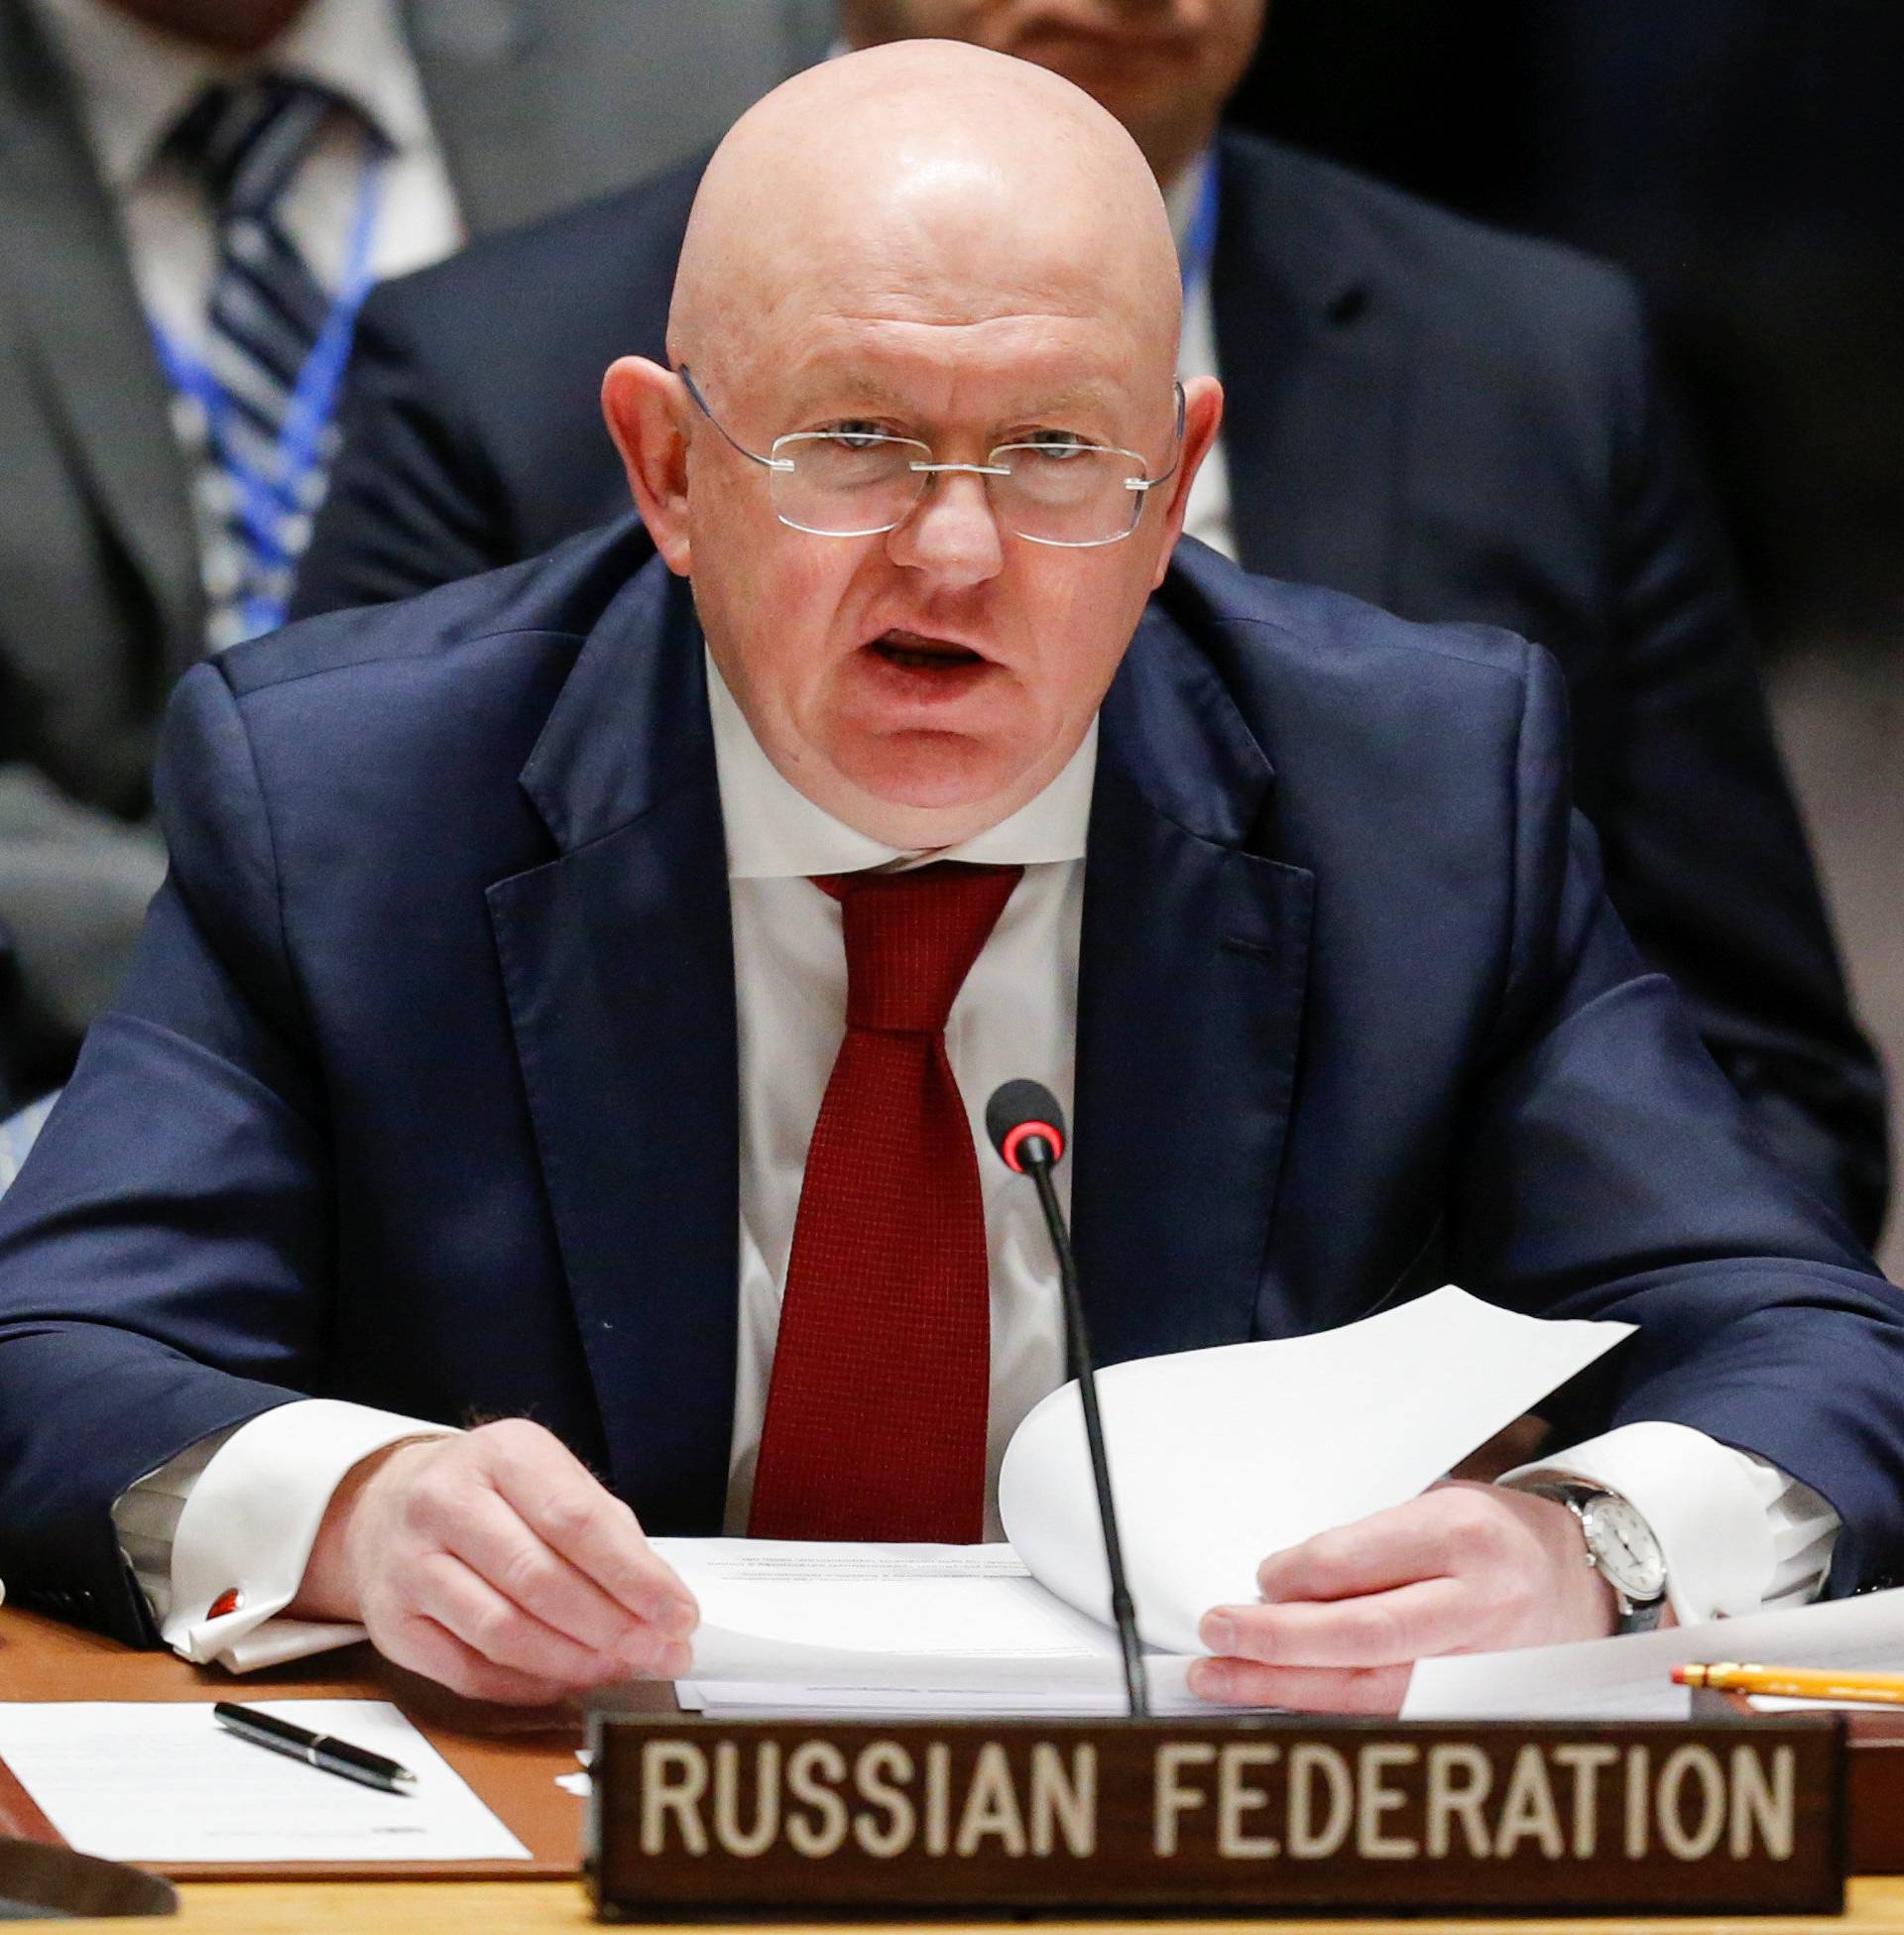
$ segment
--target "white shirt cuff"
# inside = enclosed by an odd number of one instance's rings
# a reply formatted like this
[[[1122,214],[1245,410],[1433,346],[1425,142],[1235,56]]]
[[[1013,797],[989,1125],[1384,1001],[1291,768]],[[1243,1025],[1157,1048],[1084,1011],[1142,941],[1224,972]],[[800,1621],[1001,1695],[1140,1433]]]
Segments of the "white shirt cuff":
[[[1667,1568],[1669,1602],[1682,1625],[1749,1614],[1774,1606],[1803,1604],[1816,1596],[1827,1575],[1841,1519],[1820,1496],[1763,1459],[1722,1444],[1696,1429],[1662,1420],[1628,1424],[1505,1474],[1499,1483],[1518,1486],[1561,1478],[1587,1481],[1620,1494],[1641,1513],[1661,1545]]]
[[[200,1441],[129,1490],[113,1509],[123,1541],[131,1534],[141,1549],[131,1555],[143,1581],[165,1564],[162,1521],[172,1519],[168,1596],[149,1589],[164,1640],[184,1658],[244,1673],[363,1639],[361,1626],[277,1618],[296,1595],[329,1500],[350,1470],[370,1454],[403,1439],[454,1435],[449,1427],[333,1399],[305,1399],[269,1410],[215,1441]],[[238,1603],[214,1616],[213,1606],[234,1593]]]

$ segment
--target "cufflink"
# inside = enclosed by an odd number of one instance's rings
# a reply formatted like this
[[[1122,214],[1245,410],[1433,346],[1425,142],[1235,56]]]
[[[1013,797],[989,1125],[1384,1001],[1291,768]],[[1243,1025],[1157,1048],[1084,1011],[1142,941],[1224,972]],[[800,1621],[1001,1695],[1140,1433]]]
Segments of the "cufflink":
[[[241,1590],[235,1587],[226,1589],[213,1600],[207,1610],[206,1620],[216,1620],[232,1614],[243,1608],[244,1600]]]

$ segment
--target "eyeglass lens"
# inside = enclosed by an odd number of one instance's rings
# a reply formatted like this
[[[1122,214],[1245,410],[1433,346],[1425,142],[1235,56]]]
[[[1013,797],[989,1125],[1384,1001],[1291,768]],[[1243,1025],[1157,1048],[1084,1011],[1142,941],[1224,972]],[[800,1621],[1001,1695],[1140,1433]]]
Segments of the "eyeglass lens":
[[[897,527],[940,478],[928,446],[916,440],[878,435],[844,436],[834,432],[801,432],[779,438],[773,447],[772,496],[776,517],[797,529],[822,536],[872,536]],[[1144,492],[1129,487],[1141,477],[1141,464],[1124,452],[1071,443],[1003,445],[980,468],[997,517],[1013,534],[1041,543],[1081,546],[1109,543],[1128,537],[1140,513]]]

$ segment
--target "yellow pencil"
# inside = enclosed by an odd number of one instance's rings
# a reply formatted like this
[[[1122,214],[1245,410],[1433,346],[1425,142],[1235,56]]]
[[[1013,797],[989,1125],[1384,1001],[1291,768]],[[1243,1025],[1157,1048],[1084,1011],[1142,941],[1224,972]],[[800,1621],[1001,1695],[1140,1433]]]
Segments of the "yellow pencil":
[[[1672,1679],[1681,1684],[1757,1694],[1898,1706],[1904,1706],[1904,1674],[1846,1672],[1824,1669],[1773,1667],[1752,1663],[1686,1664],[1672,1669]]]

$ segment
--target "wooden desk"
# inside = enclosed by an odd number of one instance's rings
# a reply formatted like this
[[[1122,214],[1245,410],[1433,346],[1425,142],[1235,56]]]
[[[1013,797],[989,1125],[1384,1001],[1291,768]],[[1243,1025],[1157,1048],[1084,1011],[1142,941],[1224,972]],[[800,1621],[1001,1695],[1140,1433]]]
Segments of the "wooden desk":
[[[180,1870],[183,1911],[176,1923],[66,1922],[54,1927],[100,1931],[175,1926],[184,1935],[530,1935],[597,1926],[575,1877],[583,1804],[554,1786],[554,1774],[573,1769],[580,1718],[563,1711],[528,1712],[472,1705],[395,1669],[362,1646],[241,1680],[162,1654],[137,1652],[48,1620],[0,1609],[0,1698],[209,1700],[241,1687],[245,1696],[375,1697],[395,1700],[532,1851],[534,1862],[476,1865],[440,1879],[412,1864],[343,1876],[329,1866],[272,1879],[240,1878],[242,1871]],[[1904,1931],[1904,1877],[1881,1876],[1853,1882],[1847,1916],[1835,1919],[1410,1921],[1410,1935],[1633,1935],[1647,1928],[1693,1935],[1821,1935],[1839,1929]],[[0,1832],[55,1838],[16,1782],[0,1767]],[[1371,1924],[1331,1921],[1274,1923],[1278,1935],[1335,1935]],[[1115,1926],[1237,1935],[1250,1924],[1225,1921]],[[1103,1934],[1108,1924],[1043,1923],[1055,1935]],[[671,1704],[663,1688],[645,1689],[657,1706]]]

